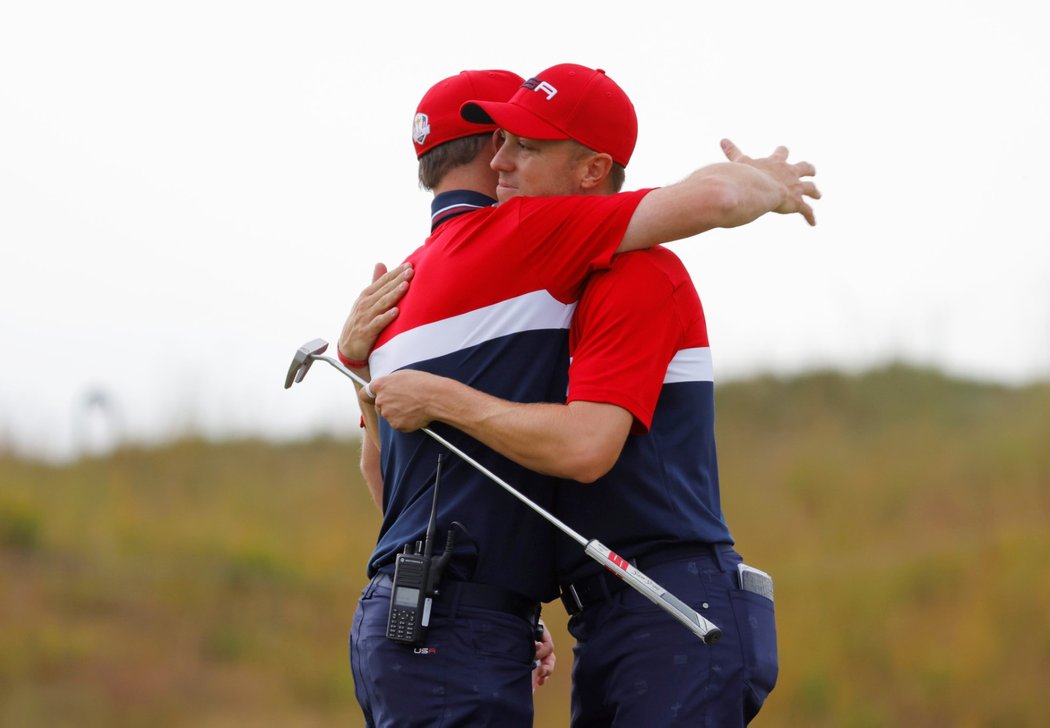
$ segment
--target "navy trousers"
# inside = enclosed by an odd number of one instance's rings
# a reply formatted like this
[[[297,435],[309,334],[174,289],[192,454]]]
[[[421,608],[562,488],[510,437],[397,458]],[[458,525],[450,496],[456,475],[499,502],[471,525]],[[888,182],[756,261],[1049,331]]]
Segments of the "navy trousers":
[[[776,681],[778,666],[773,602],[766,597],[739,589],[736,568],[742,558],[733,550],[725,546],[720,552],[678,559],[644,569],[646,574],[721,628],[724,637],[714,645],[705,645],[684,627],[633,589],[627,587],[570,619],[569,630],[576,639],[571,708],[573,728],[704,726],[727,728],[746,725],[756,714]]]
[[[531,673],[535,650],[532,625],[524,618],[502,612],[471,607],[449,608],[436,602],[425,642],[418,646],[395,643],[385,637],[390,599],[389,582],[381,583],[377,577],[365,589],[354,616],[349,649],[356,694],[369,728],[440,728],[497,726],[509,728],[531,728],[533,720]]]

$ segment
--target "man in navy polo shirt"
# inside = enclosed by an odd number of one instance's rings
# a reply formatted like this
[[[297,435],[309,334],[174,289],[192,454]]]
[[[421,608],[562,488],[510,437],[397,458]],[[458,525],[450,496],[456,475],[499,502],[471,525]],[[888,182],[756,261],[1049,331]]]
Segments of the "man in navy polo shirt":
[[[506,399],[537,403],[564,402],[565,379],[560,347],[585,274],[609,268],[611,253],[645,247],[717,227],[744,224],[769,211],[813,215],[803,198],[820,194],[803,177],[813,174],[809,164],[787,165],[786,150],[764,160],[746,160],[703,168],[680,184],[654,191],[604,197],[603,188],[611,169],[623,167],[633,150],[636,129],[631,102],[602,72],[566,64],[544,71],[538,83],[524,85],[510,103],[539,118],[553,108],[553,116],[574,125],[571,137],[585,145],[531,139],[508,134],[497,160],[506,148],[520,151],[514,174],[501,174],[498,195],[506,202],[496,209],[478,211],[442,228],[413,256],[414,278],[395,321],[383,331],[368,361],[381,386],[384,373],[408,368],[455,379]],[[438,502],[445,519],[457,511],[483,524],[482,536],[471,538],[475,548],[467,583],[495,586],[543,601],[550,593],[546,575],[536,569],[552,539],[514,510],[504,494],[460,469],[460,477],[472,483]],[[419,532],[421,518],[404,515],[414,509],[419,515],[428,488],[423,442],[419,433],[397,433],[381,422],[384,525],[371,567],[382,575],[390,545],[407,542],[406,535]],[[437,425],[447,437],[521,487],[528,496],[549,507],[554,489],[453,430]],[[493,637],[510,627],[489,625],[474,631]],[[385,418],[388,405],[382,389],[376,389],[378,408]],[[504,713],[493,724],[515,725],[516,715]],[[518,195],[570,193],[571,197],[535,198]],[[548,109],[543,105],[560,96],[559,102]],[[527,132],[537,138],[534,124]],[[452,650],[466,653],[462,644]]]
[[[419,183],[422,188],[433,192],[431,232],[458,215],[495,204],[496,174],[489,165],[494,149],[491,136],[496,126],[467,123],[460,115],[459,108],[471,98],[506,99],[516,90],[524,79],[506,70],[462,71],[435,84],[423,96],[416,110],[412,131],[413,143],[417,158]],[[374,281],[356,301],[340,340],[339,357],[347,365],[368,376],[366,357],[372,340],[398,313],[391,305],[404,293],[413,271],[410,265],[403,265],[389,271],[379,264],[373,275]],[[357,696],[369,724],[389,724],[406,725],[415,720],[423,723],[439,719],[421,710],[419,703],[406,701],[376,702],[383,694],[372,686],[376,671],[385,669],[389,660],[373,658],[361,659],[362,649],[351,644],[351,654]],[[366,437],[362,445],[361,468],[373,499],[382,511],[383,488],[377,447],[372,437]],[[543,629],[544,642],[536,644],[537,667],[533,671],[533,685],[541,685],[553,670],[554,658],[549,632]],[[389,597],[389,589],[370,584],[368,603],[374,603]],[[482,713],[469,707],[466,714],[471,722],[483,722]],[[367,343],[362,349],[355,348],[354,336],[367,336]],[[374,423],[367,431],[375,434],[373,409],[362,410]],[[412,655],[426,658],[429,652],[412,650]],[[398,645],[378,643],[397,652]],[[418,666],[429,667],[424,659]],[[363,610],[359,609],[358,619],[363,618]]]
[[[524,80],[516,74],[503,70],[468,70],[438,81],[426,92],[417,106],[412,124],[412,143],[418,163],[418,181],[421,188],[434,194],[431,204],[431,234],[443,223],[465,213],[497,204],[495,197],[498,174],[489,166],[494,150],[492,140],[495,124],[472,124],[460,116],[461,105],[472,98],[504,100],[514,93]],[[339,358],[350,368],[367,375],[367,357],[375,339],[397,314],[396,302],[406,291],[413,272],[411,265],[405,264],[388,271],[383,264],[378,264],[373,273],[373,281],[356,300],[347,318],[338,346]],[[374,502],[382,509],[382,478],[379,468],[378,435],[373,408],[367,408],[362,415],[369,421],[361,453],[361,469]]]

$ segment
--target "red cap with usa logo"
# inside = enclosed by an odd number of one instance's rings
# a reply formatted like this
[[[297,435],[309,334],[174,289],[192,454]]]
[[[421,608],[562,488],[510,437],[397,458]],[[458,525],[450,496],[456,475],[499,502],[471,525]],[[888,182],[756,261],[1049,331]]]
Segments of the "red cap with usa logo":
[[[483,98],[473,98],[463,105],[461,111],[463,118],[476,124],[495,125],[517,136],[539,140],[572,139],[597,152],[609,154],[616,163],[626,166],[633,152],[637,138],[637,117],[632,103],[623,90],[600,69],[592,69],[576,64],[559,64],[543,71],[523,83],[510,99],[502,102]]]
[[[524,81],[521,76],[505,70],[472,70],[465,71],[434,84],[427,92],[418,105],[413,123],[413,140],[417,158],[439,145],[463,137],[494,131],[498,127],[491,123],[481,126],[467,122],[460,116],[460,108],[465,101],[472,99],[504,101],[511,97]]]

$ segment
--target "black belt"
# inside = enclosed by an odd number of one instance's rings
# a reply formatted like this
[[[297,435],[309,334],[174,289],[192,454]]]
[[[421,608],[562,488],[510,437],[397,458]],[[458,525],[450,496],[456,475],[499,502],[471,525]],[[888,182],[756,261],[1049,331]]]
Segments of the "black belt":
[[[487,584],[449,580],[443,580],[433,603],[434,614],[454,614],[459,607],[471,607],[498,611],[521,617],[534,625],[538,619],[540,604],[512,591],[496,586]],[[385,573],[379,573],[378,583],[384,585],[392,585],[392,577]]]
[[[604,601],[628,586],[625,580],[604,569],[602,571],[569,584],[562,584],[560,598],[568,614],[572,616],[595,604]],[[702,544],[690,544],[665,547],[629,560],[631,564],[643,572],[656,565],[683,558],[696,557],[709,557],[716,554],[716,550],[727,546],[723,544],[706,545]]]

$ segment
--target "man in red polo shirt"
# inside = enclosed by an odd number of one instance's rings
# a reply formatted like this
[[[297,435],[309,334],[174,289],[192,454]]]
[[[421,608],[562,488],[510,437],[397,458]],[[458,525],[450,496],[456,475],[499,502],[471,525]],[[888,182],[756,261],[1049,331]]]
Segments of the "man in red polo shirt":
[[[392,392],[401,372],[383,380],[382,373],[411,368],[468,384],[484,392],[517,402],[548,403],[564,401],[565,380],[558,349],[579,296],[580,283],[588,273],[608,268],[613,253],[749,221],[766,212],[800,213],[812,222],[812,212],[803,198],[820,194],[804,177],[813,174],[811,165],[787,165],[785,149],[764,160],[746,160],[730,146],[726,152],[739,161],[700,169],[681,184],[648,193],[604,196],[610,171],[623,168],[634,146],[634,114],[626,97],[602,72],[565,64],[548,70],[522,88],[510,102],[535,138],[551,108],[565,109],[572,131],[567,139],[545,141],[508,133],[492,165],[499,171],[500,155],[518,154],[513,173],[501,174],[498,193],[504,205],[465,216],[439,231],[412,257],[415,278],[395,320],[380,336],[368,362],[376,376],[375,390],[382,415],[398,420],[401,402]],[[550,594],[548,576],[539,570],[552,539],[536,530],[536,524],[494,496],[491,484],[472,484],[439,501],[439,518],[462,517],[483,525],[483,534],[474,540],[469,579],[545,601]],[[371,566],[380,580],[389,549],[419,531],[419,503],[429,488],[424,443],[417,433],[397,432],[382,424],[384,526]],[[447,427],[441,432],[504,475],[515,466]],[[549,506],[554,489],[531,473],[518,468],[515,480],[529,496]],[[605,126],[591,135],[587,130],[599,119]],[[536,199],[531,194],[574,196]],[[562,95],[556,108],[543,106]],[[502,724],[515,719],[504,713]],[[459,479],[471,478],[460,468]]]

